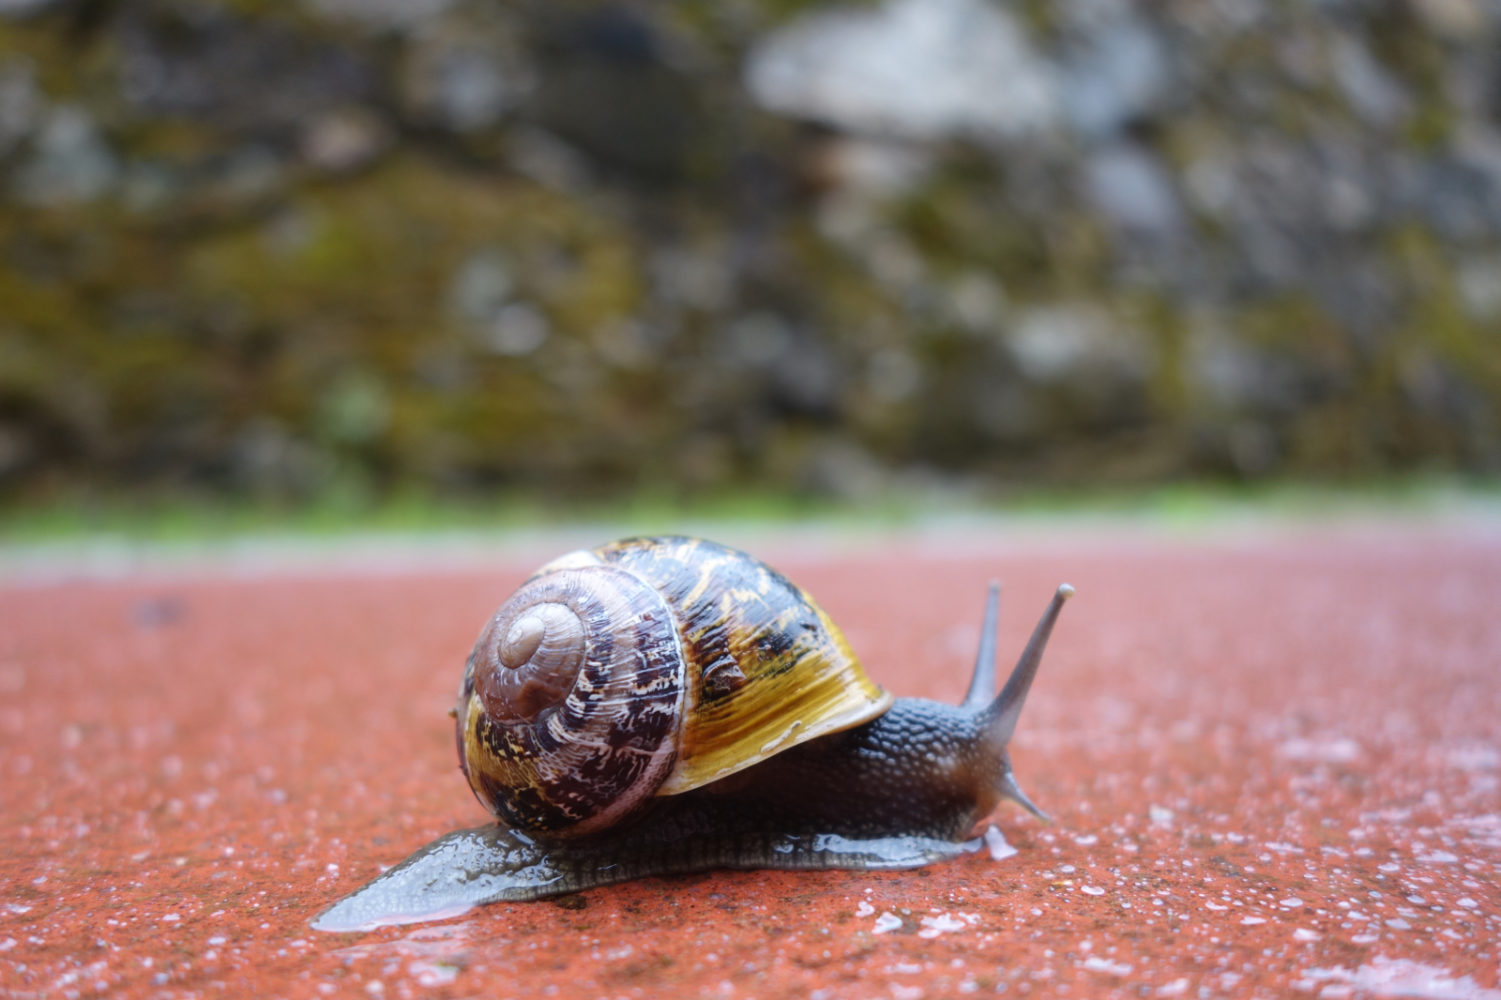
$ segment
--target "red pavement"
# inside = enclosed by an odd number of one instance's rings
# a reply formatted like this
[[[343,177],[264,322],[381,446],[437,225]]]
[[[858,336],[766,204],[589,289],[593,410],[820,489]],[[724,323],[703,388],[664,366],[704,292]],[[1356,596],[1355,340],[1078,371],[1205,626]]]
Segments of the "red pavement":
[[[968,675],[986,578],[1003,578],[1002,661],[1013,658],[1057,582],[1076,584],[1011,749],[1019,779],[1055,825],[1007,808],[996,819],[1018,854],[997,862],[982,854],[914,872],[740,872],[645,880],[544,903],[495,905],[443,923],[334,936],[308,928],[315,913],[439,834],[484,820],[457,771],[448,711],[467,650],[488,613],[538,560],[506,558],[494,570],[235,574],[198,570],[103,581],[10,582],[0,592],[0,994],[17,997],[272,996],[850,997],[1051,996],[1501,996],[1501,534],[1489,527],[1373,528],[1331,538],[1310,530],[1224,543],[1097,536],[1091,541],[942,541],[821,550],[786,542],[750,545],[812,592],[845,630],[873,676],[896,693],[958,700]]]

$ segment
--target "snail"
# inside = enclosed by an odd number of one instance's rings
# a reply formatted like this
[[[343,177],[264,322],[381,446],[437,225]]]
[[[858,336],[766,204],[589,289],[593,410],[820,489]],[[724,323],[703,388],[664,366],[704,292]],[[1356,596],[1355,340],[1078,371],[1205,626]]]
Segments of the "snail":
[[[538,899],[640,877],[727,868],[892,869],[917,867],[978,849],[974,828],[1005,798],[1045,820],[1013,776],[1007,747],[1060,608],[1074,590],[1060,585],[1000,695],[993,697],[998,587],[988,589],[977,662],[967,695],[957,708],[925,699],[896,699],[868,679],[839,629],[808,595],[776,571],[742,552],[700,538],[632,538],[564,555],[541,568],[488,620],[466,665],[454,714],[460,765],[475,796],[500,822],[445,835],[321,914],[312,925],[323,930],[350,930],[452,916],[484,903]]]

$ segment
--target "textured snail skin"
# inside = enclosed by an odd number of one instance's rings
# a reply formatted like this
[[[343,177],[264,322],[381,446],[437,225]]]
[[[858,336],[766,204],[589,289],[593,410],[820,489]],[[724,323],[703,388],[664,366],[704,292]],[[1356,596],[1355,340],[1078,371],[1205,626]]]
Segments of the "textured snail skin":
[[[1004,756],[982,758],[980,713],[917,699],[898,699],[888,714],[857,728],[802,745],[763,763],[723,790],[713,785],[682,795],[658,799],[654,809],[631,826],[585,838],[537,839],[496,824],[457,831],[439,839],[319,917],[314,926],[325,930],[349,930],[454,915],[488,902],[532,900],[643,877],[724,869],[900,869],[918,867],[974,850],[968,831],[995,806],[1008,766]]]
[[[1006,797],[1042,817],[1013,778],[1007,746],[1059,611],[1073,588],[1060,587],[1001,694],[993,699],[997,590],[992,584],[974,678],[963,704],[956,707],[920,699],[899,699],[871,721],[795,745],[738,772],[681,793],[653,797],[618,825],[582,835],[529,832],[497,824],[457,831],[437,840],[320,915],[312,925],[320,930],[343,931],[449,917],[489,902],[534,900],[642,877],[720,869],[896,869],[917,867],[978,849],[971,831]],[[466,674],[461,706],[472,686]]]

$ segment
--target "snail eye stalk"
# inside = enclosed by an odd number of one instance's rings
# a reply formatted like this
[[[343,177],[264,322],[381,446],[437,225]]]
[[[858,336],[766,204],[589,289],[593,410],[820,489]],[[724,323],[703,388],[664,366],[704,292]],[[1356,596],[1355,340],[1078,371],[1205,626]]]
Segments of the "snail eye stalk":
[[[1075,591],[1071,585],[1065,583],[1060,585],[1037,625],[1029,641],[1001,692],[985,710],[985,724],[991,744],[1001,750],[1009,743],[1054,626],[1064,603]]]
[[[978,711],[988,705],[994,696],[995,686],[996,636],[998,622],[1000,587],[998,581],[990,581],[988,588],[981,634],[974,670],[968,691],[961,704],[962,708]]]

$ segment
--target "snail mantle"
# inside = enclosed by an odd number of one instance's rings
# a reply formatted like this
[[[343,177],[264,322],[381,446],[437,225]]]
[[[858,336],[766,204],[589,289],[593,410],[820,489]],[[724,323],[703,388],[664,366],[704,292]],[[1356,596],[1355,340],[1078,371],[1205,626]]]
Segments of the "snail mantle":
[[[769,566],[739,551],[698,538],[631,538],[562,556],[537,571],[489,618],[467,662],[454,715],[461,767],[475,796],[500,822],[443,836],[315,918],[315,929],[345,931],[451,917],[488,902],[533,900],[641,877],[727,869],[904,869],[1003,844],[993,827],[973,838],[975,826],[1006,798],[1046,820],[1014,779],[1007,748],[1051,632],[1072,586],[1060,585],[999,696],[994,696],[998,586],[989,587],[976,666],[967,695],[958,707],[921,699],[894,699],[867,677],[839,629],[807,594]]]

